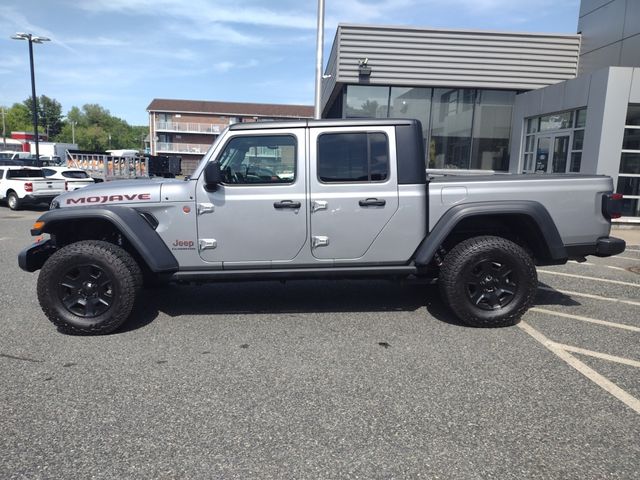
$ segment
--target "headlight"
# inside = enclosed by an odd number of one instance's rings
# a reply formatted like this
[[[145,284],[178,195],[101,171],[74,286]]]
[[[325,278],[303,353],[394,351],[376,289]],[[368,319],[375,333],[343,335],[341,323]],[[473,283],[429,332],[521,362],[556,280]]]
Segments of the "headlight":
[[[54,199],[51,203],[49,209],[51,210],[60,208],[60,205],[58,201]]]

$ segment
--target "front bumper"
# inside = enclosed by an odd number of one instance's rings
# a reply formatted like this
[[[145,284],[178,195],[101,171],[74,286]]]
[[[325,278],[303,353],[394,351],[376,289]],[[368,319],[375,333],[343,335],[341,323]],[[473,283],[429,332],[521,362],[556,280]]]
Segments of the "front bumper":
[[[37,242],[23,249],[18,256],[18,264],[21,269],[28,272],[33,272],[38,270],[43,266],[45,262],[56,250],[55,246],[51,240],[46,240]]]

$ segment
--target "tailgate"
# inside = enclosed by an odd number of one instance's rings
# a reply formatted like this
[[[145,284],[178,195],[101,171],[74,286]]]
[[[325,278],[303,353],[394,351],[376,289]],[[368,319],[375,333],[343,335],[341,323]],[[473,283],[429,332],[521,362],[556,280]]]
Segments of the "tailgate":
[[[42,179],[32,178],[32,179],[27,180],[33,184],[33,190],[32,194],[35,196],[55,196],[61,194],[65,192],[65,180],[60,180]]]

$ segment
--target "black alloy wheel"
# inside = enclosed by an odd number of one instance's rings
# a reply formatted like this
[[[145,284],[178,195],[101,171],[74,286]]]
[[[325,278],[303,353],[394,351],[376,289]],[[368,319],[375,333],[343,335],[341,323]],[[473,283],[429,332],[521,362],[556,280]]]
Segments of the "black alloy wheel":
[[[113,282],[111,276],[96,264],[85,264],[73,267],[63,274],[59,286],[60,300],[69,312],[82,318],[92,318],[103,314],[111,307],[114,301]]]
[[[467,239],[454,246],[447,254],[441,267],[438,281],[442,297],[456,316],[465,324],[476,327],[503,327],[516,324],[532,303],[537,290],[537,274],[534,260],[529,252],[514,242],[505,238],[493,236],[479,236]]]
[[[513,266],[509,264],[507,260],[500,261],[489,259],[484,259],[466,269],[463,280],[468,298],[475,305],[484,310],[496,310],[506,306],[512,301],[518,290],[518,283]]]

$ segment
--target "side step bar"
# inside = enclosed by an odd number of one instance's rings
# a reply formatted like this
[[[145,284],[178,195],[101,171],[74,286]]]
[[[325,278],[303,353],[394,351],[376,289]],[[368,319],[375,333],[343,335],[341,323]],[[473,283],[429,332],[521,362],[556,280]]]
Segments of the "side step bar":
[[[396,276],[407,276],[418,273],[418,269],[414,266],[395,266],[387,267],[382,266],[378,267],[346,267],[314,268],[280,269],[229,270],[202,270],[180,271],[173,274],[167,279],[171,281],[203,282],[212,281],[255,280],[289,280],[298,279],[331,278],[385,277]]]

